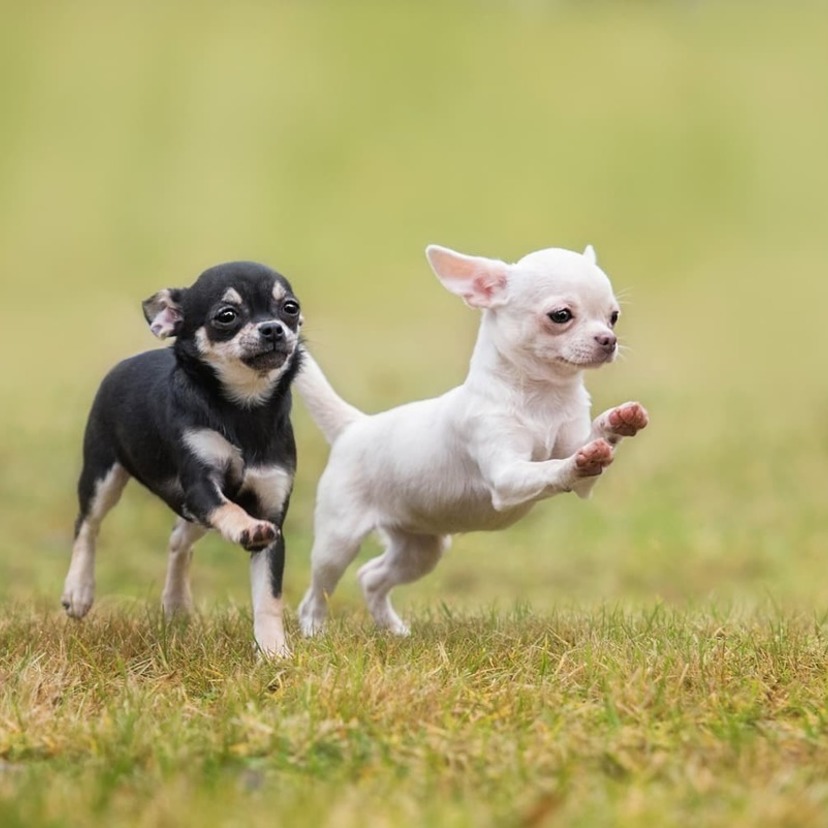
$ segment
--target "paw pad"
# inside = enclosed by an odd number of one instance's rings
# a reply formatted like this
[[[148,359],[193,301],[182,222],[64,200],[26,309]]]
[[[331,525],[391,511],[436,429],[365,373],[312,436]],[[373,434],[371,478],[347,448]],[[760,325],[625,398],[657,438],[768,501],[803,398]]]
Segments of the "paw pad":
[[[604,440],[595,440],[578,451],[575,456],[575,462],[578,473],[583,476],[594,476],[599,474],[613,462],[613,450],[609,443]]]
[[[626,437],[633,436],[648,425],[649,419],[646,409],[637,402],[629,402],[615,408],[610,411],[607,418],[610,430],[615,434]]]
[[[240,544],[248,551],[259,551],[265,548],[275,541],[279,534],[278,528],[273,524],[265,521],[261,521],[252,525],[251,527],[243,531],[240,538]]]

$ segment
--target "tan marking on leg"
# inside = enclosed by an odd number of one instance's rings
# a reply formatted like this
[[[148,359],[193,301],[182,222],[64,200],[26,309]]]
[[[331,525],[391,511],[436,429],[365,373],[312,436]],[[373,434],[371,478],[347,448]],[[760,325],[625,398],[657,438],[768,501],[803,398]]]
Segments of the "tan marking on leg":
[[[86,516],[79,527],[72,549],[70,565],[65,581],[61,602],[69,617],[82,618],[87,614],[94,600],[95,586],[95,563],[96,541],[102,520],[105,516],[117,503],[130,476],[122,466],[115,464],[104,478],[98,482]]]
[[[72,548],[70,566],[65,581],[61,602],[68,615],[79,619],[86,615],[93,604],[95,588],[95,543],[98,527],[84,521],[80,527]]]
[[[165,616],[170,617],[176,614],[188,615],[192,609],[192,599],[189,576],[189,570],[192,559],[192,547],[208,530],[204,527],[179,517],[170,538],[167,573],[162,598],[162,605]]]
[[[213,510],[208,517],[209,525],[216,529],[223,537],[233,543],[238,543],[250,550],[261,549],[273,542],[278,535],[278,530],[275,525],[267,521],[256,520],[237,504],[227,502]]]

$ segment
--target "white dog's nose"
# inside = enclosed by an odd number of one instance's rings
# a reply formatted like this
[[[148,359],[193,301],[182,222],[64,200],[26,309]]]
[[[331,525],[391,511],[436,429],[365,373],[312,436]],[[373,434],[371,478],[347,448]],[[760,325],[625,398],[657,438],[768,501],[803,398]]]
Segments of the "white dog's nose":
[[[617,337],[612,334],[604,334],[602,335],[596,335],[595,340],[607,353],[611,353],[615,349],[617,342]]]

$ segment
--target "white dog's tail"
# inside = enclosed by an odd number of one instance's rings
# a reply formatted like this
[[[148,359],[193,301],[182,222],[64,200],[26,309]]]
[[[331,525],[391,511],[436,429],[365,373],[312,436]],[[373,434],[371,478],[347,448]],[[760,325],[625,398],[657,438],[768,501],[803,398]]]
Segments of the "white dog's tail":
[[[330,444],[334,442],[340,433],[353,422],[367,415],[348,403],[337,394],[310,353],[304,349],[301,369],[294,382],[312,418]]]

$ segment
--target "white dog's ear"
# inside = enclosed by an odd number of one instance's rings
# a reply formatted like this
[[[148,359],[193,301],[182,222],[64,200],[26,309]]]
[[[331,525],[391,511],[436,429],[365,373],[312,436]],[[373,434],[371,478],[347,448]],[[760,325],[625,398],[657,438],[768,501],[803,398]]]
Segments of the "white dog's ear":
[[[183,322],[183,312],[181,306],[181,300],[184,291],[180,289],[163,289],[144,301],[142,305],[143,312],[153,334],[162,339],[177,335]]]
[[[438,278],[449,291],[463,298],[467,305],[477,308],[493,308],[505,302],[504,293],[508,278],[509,266],[503,261],[467,255],[437,245],[429,245],[426,249],[426,255],[431,266]]]
[[[597,256],[593,247],[590,243],[585,249],[583,255],[591,265],[597,265]]]

